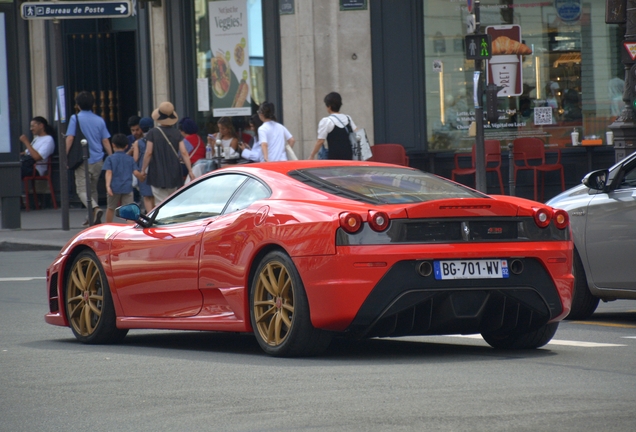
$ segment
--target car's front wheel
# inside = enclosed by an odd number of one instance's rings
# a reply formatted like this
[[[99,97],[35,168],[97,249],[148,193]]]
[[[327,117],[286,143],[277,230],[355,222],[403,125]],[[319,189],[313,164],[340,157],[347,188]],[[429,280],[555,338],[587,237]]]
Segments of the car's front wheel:
[[[71,328],[76,338],[83,343],[95,344],[116,343],[125,337],[128,331],[116,328],[116,316],[107,280],[100,262],[93,251],[83,251],[74,259],[67,277],[65,296],[66,313]]]
[[[573,255],[574,267],[574,272],[575,282],[571,309],[566,319],[571,320],[583,320],[588,318],[593,314],[597,307],[599,302],[599,298],[592,295],[588,287],[586,275],[580,258],[576,250]]]
[[[494,348],[501,349],[533,349],[541,347],[545,345],[552,339],[558,328],[558,322],[545,325],[536,330],[528,332],[496,333],[482,333],[482,336],[486,342]]]
[[[258,343],[267,354],[274,356],[298,356],[317,355],[324,351],[330,343],[331,337],[330,333],[316,328],[311,324],[309,306],[303,283],[297,270],[290,257],[280,251],[274,251],[267,254],[260,262],[251,285],[250,296],[251,321]]]

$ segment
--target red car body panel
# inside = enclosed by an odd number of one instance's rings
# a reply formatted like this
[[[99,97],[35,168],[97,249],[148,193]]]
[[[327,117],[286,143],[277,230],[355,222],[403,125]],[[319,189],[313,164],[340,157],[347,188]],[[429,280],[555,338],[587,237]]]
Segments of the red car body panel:
[[[259,254],[272,247],[284,250],[292,259],[302,279],[308,298],[312,324],[317,328],[339,331],[346,330],[375,286],[398,261],[410,260],[473,259],[523,257],[538,260],[554,283],[562,304],[562,312],[550,321],[558,321],[569,313],[573,286],[572,241],[363,245],[336,246],[336,232],[339,228],[339,214],[349,211],[359,213],[365,222],[368,210],[382,210],[392,219],[447,218],[492,216],[503,217],[532,217],[534,207],[550,208],[542,204],[514,197],[496,196],[488,198],[442,199],[413,205],[399,204],[376,206],[329,194],[287,176],[291,169],[323,166],[327,162],[332,165],[351,165],[351,161],[300,161],[262,164],[224,169],[216,172],[247,172],[259,178],[270,186],[272,193],[268,199],[256,202],[244,210],[186,223],[144,228],[130,224],[106,224],[88,228],[70,241],[47,270],[47,282],[50,311],[45,317],[47,323],[68,327],[63,298],[68,266],[81,249],[91,248],[98,256],[110,285],[119,328],[146,328],[192,330],[251,331],[248,286]],[[383,164],[365,163],[370,166]]]

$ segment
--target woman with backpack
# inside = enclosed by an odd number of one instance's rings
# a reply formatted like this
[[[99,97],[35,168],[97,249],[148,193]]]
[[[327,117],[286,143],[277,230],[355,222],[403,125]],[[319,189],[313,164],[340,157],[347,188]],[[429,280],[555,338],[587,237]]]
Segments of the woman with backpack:
[[[313,160],[318,153],[318,159],[343,160],[353,160],[353,155],[352,144],[349,137],[350,133],[358,129],[355,124],[348,115],[340,113],[340,109],[342,105],[342,99],[339,93],[332,92],[325,96],[324,101],[329,116],[325,117],[319,122],[318,129],[318,138],[309,158]],[[328,150],[324,145],[327,140]]]

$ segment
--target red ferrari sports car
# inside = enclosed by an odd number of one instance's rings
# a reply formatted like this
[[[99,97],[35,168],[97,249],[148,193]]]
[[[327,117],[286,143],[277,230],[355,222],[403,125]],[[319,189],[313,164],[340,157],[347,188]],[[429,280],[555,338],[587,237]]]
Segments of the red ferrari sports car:
[[[133,204],[118,208],[117,215],[133,222],[126,224],[102,224],[84,230],[70,241],[47,270],[47,290],[50,310],[44,319],[51,324],[70,327],[78,340],[85,343],[112,343],[121,340],[130,329],[163,329],[252,332],[265,352],[276,357],[321,354],[335,334],[361,338],[415,335],[480,334],[494,348],[536,348],[545,345],[555,334],[559,321],[568,314],[572,296],[572,244],[567,213],[536,202],[509,196],[490,196],[416,169],[377,163],[345,161],[296,161],[232,166],[217,170],[183,187],[146,216]]]

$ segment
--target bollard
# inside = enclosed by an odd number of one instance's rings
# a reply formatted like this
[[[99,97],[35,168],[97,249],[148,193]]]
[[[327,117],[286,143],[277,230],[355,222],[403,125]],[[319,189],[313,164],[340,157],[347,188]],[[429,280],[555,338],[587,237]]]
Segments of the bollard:
[[[89,226],[93,226],[93,212],[92,203],[90,182],[88,160],[89,156],[88,151],[88,143],[86,139],[82,139],[80,142],[82,146],[83,154],[83,162],[85,175],[86,189],[86,199],[88,214],[88,220]]]

